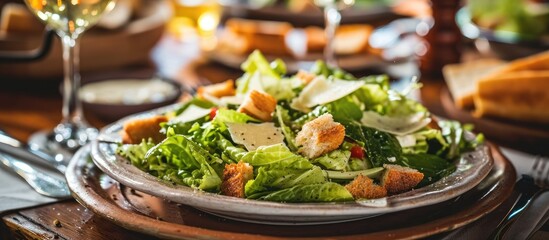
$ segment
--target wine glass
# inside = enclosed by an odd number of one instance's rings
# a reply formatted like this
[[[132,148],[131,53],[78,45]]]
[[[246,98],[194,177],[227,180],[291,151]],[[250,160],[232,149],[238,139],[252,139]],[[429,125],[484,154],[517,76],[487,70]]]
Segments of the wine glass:
[[[29,140],[29,146],[35,149],[40,150],[54,156],[57,161],[68,161],[75,151],[88,142],[94,139],[98,134],[98,130],[87,123],[84,117],[80,101],[78,95],[78,90],[80,86],[79,63],[79,41],[80,37],[84,31],[94,25],[99,20],[103,13],[114,8],[115,0],[25,0],[26,4],[35,15],[49,28],[54,30],[61,39],[63,54],[63,65],[64,75],[62,96],[63,94],[62,121],[52,130],[39,132],[32,135]]]
[[[341,21],[341,15],[340,11],[351,6],[355,4],[355,0],[314,0],[314,4],[319,7],[323,9],[324,13],[325,28],[326,44],[324,51],[324,57],[328,65],[332,67],[338,67],[337,60],[335,54],[334,43],[335,33]]]

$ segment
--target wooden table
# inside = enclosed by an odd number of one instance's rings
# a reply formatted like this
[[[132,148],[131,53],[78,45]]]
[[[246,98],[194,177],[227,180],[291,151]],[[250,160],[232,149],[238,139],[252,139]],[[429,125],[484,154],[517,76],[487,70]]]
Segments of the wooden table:
[[[129,231],[96,216],[74,200],[68,200],[14,211],[3,214],[0,224],[1,233],[0,238],[5,239],[13,238],[22,239],[151,239],[152,237]],[[26,141],[32,133],[41,130],[53,128],[61,119],[61,97],[58,91],[58,82],[50,82],[34,83],[20,82],[8,88],[5,83],[0,90],[0,128],[22,141]],[[211,82],[218,82],[230,78],[238,77],[242,72],[197,58],[192,61],[186,61],[174,77],[174,79],[185,84],[192,83],[204,83],[206,79]],[[439,100],[440,90],[445,86],[442,78],[421,78],[424,85],[421,91],[422,101],[435,115],[446,116]],[[109,122],[101,119],[89,112],[85,112],[87,118],[91,124],[99,128],[104,126]],[[142,71],[144,75],[149,73],[150,66],[139,66],[135,68],[124,69],[123,71],[133,72]],[[92,74],[83,74],[83,79],[94,78]],[[55,218],[64,224],[58,226],[54,223]],[[368,72],[354,73],[360,75],[368,74]]]

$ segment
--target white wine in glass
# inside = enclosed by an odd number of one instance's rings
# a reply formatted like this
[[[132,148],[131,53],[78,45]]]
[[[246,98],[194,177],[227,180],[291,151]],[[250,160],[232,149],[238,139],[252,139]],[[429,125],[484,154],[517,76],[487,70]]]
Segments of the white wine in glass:
[[[37,17],[46,24],[47,27],[54,30],[61,39],[63,50],[63,68],[64,72],[63,87],[63,93],[62,120],[54,129],[47,132],[41,132],[34,134],[29,140],[29,146],[43,151],[49,153],[59,161],[67,161],[74,152],[79,148],[96,137],[98,133],[97,129],[89,125],[83,116],[81,104],[78,95],[78,90],[80,86],[79,61],[79,38],[84,31],[98,22],[104,12],[114,8],[115,0],[25,0],[26,4]]]
[[[355,0],[314,0],[315,5],[323,9],[324,13],[326,44],[324,51],[324,56],[327,64],[332,67],[336,67],[338,66],[334,48],[334,41],[335,33],[340,24],[341,20],[341,15],[340,10],[350,7],[355,4]]]

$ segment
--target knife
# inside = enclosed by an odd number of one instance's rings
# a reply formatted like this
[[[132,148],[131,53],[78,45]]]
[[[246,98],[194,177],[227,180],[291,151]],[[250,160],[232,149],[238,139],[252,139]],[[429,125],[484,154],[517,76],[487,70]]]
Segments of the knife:
[[[514,223],[510,226],[508,230],[504,232],[502,239],[527,239],[541,227],[547,219],[545,218],[546,214],[549,210],[549,191],[543,191],[533,198],[529,206],[515,219]]]

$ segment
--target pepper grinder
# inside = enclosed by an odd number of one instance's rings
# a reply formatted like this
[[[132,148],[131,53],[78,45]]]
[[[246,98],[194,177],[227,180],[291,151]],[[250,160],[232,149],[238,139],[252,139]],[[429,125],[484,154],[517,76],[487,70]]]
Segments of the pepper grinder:
[[[434,24],[427,34],[424,37],[428,46],[426,53],[420,57],[419,66],[422,75],[437,77],[442,77],[442,69],[444,65],[459,62],[461,57],[461,34],[455,20],[456,13],[459,9],[461,2],[460,0],[431,0],[432,15]]]

